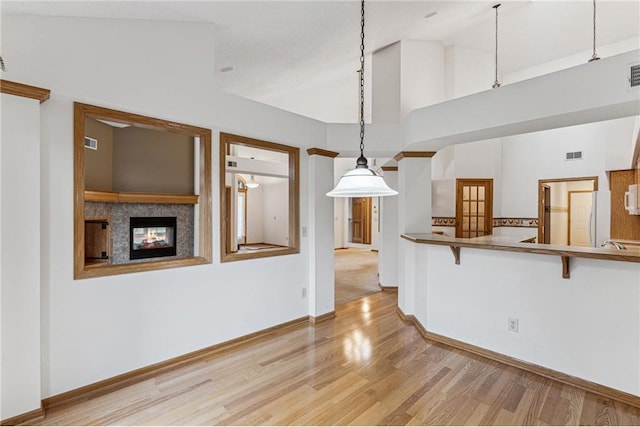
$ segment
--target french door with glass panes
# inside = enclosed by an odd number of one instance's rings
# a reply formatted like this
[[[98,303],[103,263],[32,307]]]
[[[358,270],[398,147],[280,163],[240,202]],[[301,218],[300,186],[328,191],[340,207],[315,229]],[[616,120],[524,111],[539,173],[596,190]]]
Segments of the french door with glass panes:
[[[493,179],[456,179],[456,237],[467,238],[479,237],[492,234]]]

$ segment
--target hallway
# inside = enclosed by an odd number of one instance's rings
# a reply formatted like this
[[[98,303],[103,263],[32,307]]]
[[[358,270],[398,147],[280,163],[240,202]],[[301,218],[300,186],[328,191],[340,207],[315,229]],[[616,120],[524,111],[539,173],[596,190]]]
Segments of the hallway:
[[[353,300],[381,290],[379,286],[378,275],[378,253],[367,249],[350,248],[346,249],[335,250],[335,305],[337,306]]]

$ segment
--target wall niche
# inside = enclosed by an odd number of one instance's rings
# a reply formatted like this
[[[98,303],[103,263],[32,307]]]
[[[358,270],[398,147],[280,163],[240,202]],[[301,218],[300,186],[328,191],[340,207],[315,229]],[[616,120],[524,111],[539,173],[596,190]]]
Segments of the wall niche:
[[[79,279],[201,264],[211,262],[211,131],[207,129],[75,102],[74,107],[74,218],[74,278]],[[153,254],[153,248],[158,248],[159,257],[137,259],[135,248]],[[132,227],[137,218],[149,218],[154,227]],[[157,222],[157,218],[170,218],[175,225],[168,229]]]

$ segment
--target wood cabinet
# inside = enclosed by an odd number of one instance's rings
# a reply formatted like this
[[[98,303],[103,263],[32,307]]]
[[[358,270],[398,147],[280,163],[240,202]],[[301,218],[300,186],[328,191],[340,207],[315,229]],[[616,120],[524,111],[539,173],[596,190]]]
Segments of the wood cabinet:
[[[624,209],[624,193],[629,190],[629,186],[635,183],[637,171],[633,169],[628,170],[609,171],[609,181],[611,193],[611,212],[610,239],[631,240],[640,240],[640,215],[631,215]]]
[[[108,219],[104,218],[95,218],[85,220],[85,264],[102,263],[106,263],[110,262],[110,229]]]

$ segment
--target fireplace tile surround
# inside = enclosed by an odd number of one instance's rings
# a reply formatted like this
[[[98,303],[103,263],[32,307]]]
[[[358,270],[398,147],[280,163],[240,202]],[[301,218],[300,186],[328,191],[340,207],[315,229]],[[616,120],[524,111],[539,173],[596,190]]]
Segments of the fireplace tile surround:
[[[109,218],[109,225],[111,229],[111,235],[110,252],[111,264],[120,264],[142,262],[147,262],[151,259],[130,260],[129,246],[130,238],[130,217],[176,217],[179,231],[176,252],[176,256],[152,258],[152,260],[159,260],[194,256],[194,206],[181,204],[118,203],[85,202],[84,209],[85,218]]]

